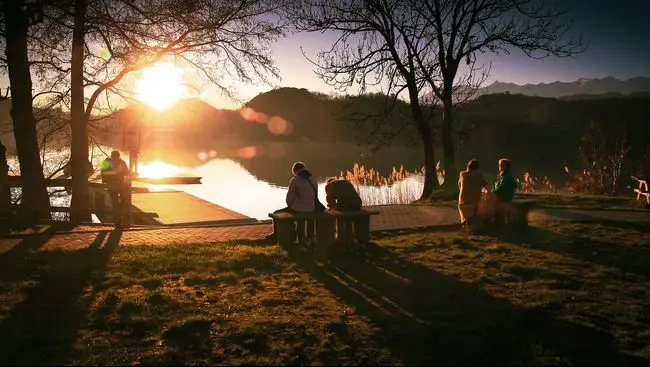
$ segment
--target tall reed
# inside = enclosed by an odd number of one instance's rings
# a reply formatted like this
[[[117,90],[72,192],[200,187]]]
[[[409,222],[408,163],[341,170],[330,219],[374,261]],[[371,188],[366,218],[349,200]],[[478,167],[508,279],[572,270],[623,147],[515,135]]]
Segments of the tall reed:
[[[352,171],[341,172],[338,178],[347,180],[351,182],[359,194],[364,205],[407,204],[419,198],[422,192],[423,180],[423,169],[410,171],[406,170],[402,164],[399,168],[393,167],[392,171],[389,176],[384,176],[379,172],[372,168],[368,169],[363,165],[355,163],[353,167]]]

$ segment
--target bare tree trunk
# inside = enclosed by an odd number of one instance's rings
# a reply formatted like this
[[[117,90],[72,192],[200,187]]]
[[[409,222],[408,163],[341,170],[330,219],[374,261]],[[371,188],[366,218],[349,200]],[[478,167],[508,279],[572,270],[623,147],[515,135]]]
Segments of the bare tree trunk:
[[[423,144],[424,154],[424,182],[422,194],[419,200],[427,199],[431,196],[432,192],[440,187],[437,177],[437,173],[435,167],[436,162],[435,157],[434,144],[431,130],[422,111],[418,101],[417,90],[414,89],[410,91],[410,106],[412,115],[417,125],[419,134]]]
[[[6,55],[8,72],[11,89],[11,112],[22,181],[22,206],[28,222],[34,223],[39,219],[51,219],[49,199],[40,158],[35,120],[32,107],[32,85],[27,48],[28,19],[23,10],[26,4],[23,0],[2,1],[4,14],[6,37]]]
[[[455,194],[459,191],[457,186],[459,175],[455,160],[455,152],[453,142],[453,108],[451,87],[449,91],[445,91],[445,96],[443,100],[444,111],[442,127],[442,138],[444,158],[444,163],[445,177],[443,187],[446,193]]]
[[[9,168],[7,161],[6,154],[6,148],[0,141],[0,218],[4,218],[1,220],[6,223],[6,218],[10,217],[9,216],[11,199],[10,194],[10,188],[8,180],[8,176]]]
[[[77,223],[90,220],[90,215],[88,211],[88,171],[87,167],[89,147],[88,140],[88,127],[85,119],[83,73],[84,42],[86,10],[86,0],[75,0],[75,17],[72,42],[71,73],[71,129],[72,133],[71,156],[72,190],[72,200],[71,221]]]
[[[437,176],[437,173],[435,167],[436,162],[435,157],[433,137],[432,137],[430,132],[427,134],[421,134],[424,151],[424,182],[422,194],[420,199],[428,199],[434,191],[440,187]]]

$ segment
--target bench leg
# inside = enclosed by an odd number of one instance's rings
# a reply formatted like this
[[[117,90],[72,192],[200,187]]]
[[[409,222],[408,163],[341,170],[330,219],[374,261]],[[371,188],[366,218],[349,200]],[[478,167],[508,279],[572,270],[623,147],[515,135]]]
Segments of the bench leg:
[[[334,242],[335,237],[335,233],[336,219],[329,217],[320,218],[315,222],[316,227],[316,231],[315,252],[318,257],[322,258],[326,257],[327,253]]]
[[[288,248],[294,245],[296,237],[296,231],[295,224],[293,220],[284,220],[277,223],[278,234],[277,232],[278,244],[282,247]]]
[[[369,238],[370,216],[358,218],[354,220],[354,229],[357,242],[358,245],[364,245],[368,244]]]
[[[306,221],[306,237],[308,242],[313,250],[315,249],[316,238],[315,233],[315,222],[317,222],[313,219],[309,219],[307,220]]]
[[[353,221],[347,218],[337,218],[337,229],[338,241],[343,245],[347,246],[351,246],[354,242],[353,231]]]
[[[295,221],[296,225],[297,237],[299,241],[304,241],[306,237],[306,230],[307,220],[301,219],[303,220],[299,219]]]
[[[518,213],[519,217],[518,229],[521,231],[525,231],[528,227],[528,217],[529,209],[527,208]]]

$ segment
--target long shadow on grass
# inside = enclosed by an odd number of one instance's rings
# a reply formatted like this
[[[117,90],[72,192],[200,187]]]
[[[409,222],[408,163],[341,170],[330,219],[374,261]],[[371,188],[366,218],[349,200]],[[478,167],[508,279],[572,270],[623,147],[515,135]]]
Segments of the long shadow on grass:
[[[615,341],[609,334],[568,322],[557,320],[544,313],[522,309],[504,300],[492,297],[475,285],[463,282],[422,265],[406,260],[399,255],[375,244],[370,244],[362,254],[345,253],[334,257],[327,264],[318,264],[303,256],[292,255],[296,262],[343,301],[368,318],[382,330],[378,337],[400,360],[409,365],[530,364],[647,364],[648,361],[622,354],[615,346]]]
[[[650,258],[650,247],[646,246],[631,245],[626,243],[621,243],[618,238],[613,237],[608,241],[582,237],[580,233],[564,234],[551,231],[542,227],[530,227],[526,234],[510,234],[499,236],[503,239],[519,245],[544,251],[549,251],[609,267],[615,267],[624,272],[630,272],[650,279],[650,266],[647,265]],[[648,231],[648,224],[629,222],[601,221],[597,223],[609,229],[631,230],[642,233]]]
[[[14,247],[0,255],[0,280],[5,281],[15,281],[24,278],[34,271],[29,265],[29,261],[34,252],[41,248],[55,233],[55,228],[52,226],[41,233],[23,236],[22,240]]]
[[[119,243],[122,231],[116,230],[109,233],[105,231],[100,232],[88,248],[72,251],[55,250],[51,251],[39,251],[30,258],[29,270],[35,272],[32,276],[37,283],[23,293],[23,299],[0,324],[0,364],[19,365],[68,364],[74,353],[74,346],[80,327],[86,322],[88,299],[84,297],[85,289],[93,278],[102,275],[113,251]]]

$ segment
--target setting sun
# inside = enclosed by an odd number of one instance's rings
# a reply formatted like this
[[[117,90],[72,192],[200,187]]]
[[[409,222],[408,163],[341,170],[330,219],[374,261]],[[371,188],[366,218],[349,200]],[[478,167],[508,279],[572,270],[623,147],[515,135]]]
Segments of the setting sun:
[[[174,104],[178,100],[187,96],[187,92],[186,88],[182,83],[182,79],[181,70],[172,63],[166,62],[160,62],[142,70],[135,84],[135,91],[139,100],[148,105],[159,110],[167,108]]]

